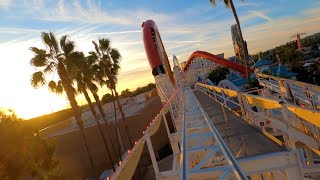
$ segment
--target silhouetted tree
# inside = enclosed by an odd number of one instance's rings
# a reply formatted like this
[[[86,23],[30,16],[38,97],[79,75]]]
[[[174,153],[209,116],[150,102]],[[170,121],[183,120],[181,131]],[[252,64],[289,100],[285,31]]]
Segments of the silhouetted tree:
[[[217,83],[218,84],[221,80],[226,79],[226,75],[230,73],[229,69],[226,67],[218,66],[217,68],[212,71],[208,74],[208,78],[212,81]]]
[[[81,53],[79,53],[79,57],[75,59],[76,66],[77,65],[75,69],[68,69],[71,76],[77,83],[77,91],[80,93],[84,94],[85,98],[88,103],[90,110],[91,111],[98,126],[99,131],[103,141],[103,143],[106,149],[107,157],[110,161],[111,166],[113,169],[114,172],[115,170],[114,163],[111,156],[107,141],[104,135],[101,125],[99,121],[99,118],[94,108],[94,106],[88,93],[87,90],[91,86],[94,80],[95,82],[95,78],[94,74],[95,72],[92,67],[94,66],[94,61],[90,60],[89,58],[85,58],[85,56]],[[112,138],[111,140],[110,132],[106,132],[109,138],[109,142],[113,143],[112,142]],[[108,126],[108,123],[106,123],[106,126]]]
[[[114,97],[109,93],[105,94],[101,99],[102,102],[104,103],[108,103],[114,101]]]
[[[73,69],[75,65],[73,62],[77,57],[78,59],[79,52],[75,50],[75,43],[66,36],[62,36],[59,44],[56,37],[52,32],[49,33],[43,32],[41,37],[46,49],[40,49],[36,47],[31,47],[30,50],[34,53],[34,57],[30,60],[30,64],[36,69],[36,72],[32,74],[31,79],[31,85],[35,88],[46,85],[46,78],[45,74],[49,75],[57,72],[59,79],[58,81],[51,80],[48,84],[49,90],[58,94],[60,94],[65,91],[71,106],[73,110],[75,119],[80,129],[80,133],[83,139],[85,147],[87,151],[91,166],[94,169],[93,159],[90,153],[89,148],[87,143],[87,139],[84,132],[83,122],[81,116],[81,111],[75,98],[76,92],[72,85],[73,83],[67,71],[67,66],[69,69]],[[46,76],[48,77],[52,77],[52,76]]]
[[[126,90],[121,91],[121,98],[125,98],[132,97],[133,94],[132,93],[129,89],[124,89]]]
[[[21,179],[27,179],[31,177],[35,179],[47,179],[51,172],[52,172],[58,168],[58,162],[55,158],[54,154],[55,150],[55,145],[47,140],[41,139],[39,135],[30,128],[25,127],[22,120],[17,118],[12,110],[6,111],[1,110],[0,115],[0,179],[6,180]]]

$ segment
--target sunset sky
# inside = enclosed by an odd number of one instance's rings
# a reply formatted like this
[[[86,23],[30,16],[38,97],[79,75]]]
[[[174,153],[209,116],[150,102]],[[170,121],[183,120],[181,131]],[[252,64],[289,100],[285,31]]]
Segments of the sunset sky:
[[[0,75],[1,79],[0,98],[0,107],[9,107],[14,109],[19,116],[26,119],[68,107],[66,96],[58,96],[49,92],[46,87],[34,90],[30,83],[30,76],[34,71],[29,62],[32,57],[29,47],[34,46],[43,48],[39,33],[51,31],[59,37],[66,34],[76,41],[77,49],[86,53],[94,49],[91,40],[96,40],[100,37],[109,37],[112,41],[112,46],[118,49],[122,55],[121,69],[119,80],[118,91],[128,88],[132,90],[139,86],[154,82],[143,47],[141,27],[142,22],[148,19],[153,19],[159,28],[170,62],[174,53],[180,62],[185,61],[194,50],[203,50],[215,54],[224,52],[226,57],[233,55],[230,27],[234,22],[231,10],[225,9],[221,1],[217,0],[218,4],[215,8],[209,5],[209,0],[92,0],[0,0]],[[248,43],[249,54],[252,54],[275,47],[290,41],[290,36],[298,32],[304,32],[310,35],[320,31],[320,2],[316,0],[271,0],[267,1],[257,0],[248,0],[242,1],[234,0],[242,26],[244,38]],[[99,92],[100,97],[106,93],[108,89],[104,86]],[[79,96],[78,101],[80,105],[85,103],[84,97]]]

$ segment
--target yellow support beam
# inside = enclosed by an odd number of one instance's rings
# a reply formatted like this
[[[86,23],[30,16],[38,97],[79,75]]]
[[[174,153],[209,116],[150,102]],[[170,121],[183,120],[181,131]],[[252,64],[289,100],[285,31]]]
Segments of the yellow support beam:
[[[262,133],[272,140],[278,144],[278,145],[283,146],[283,142],[271,134],[264,130],[262,130]]]
[[[274,109],[281,108],[281,106],[279,102],[279,101],[271,99],[266,98],[248,94],[243,94],[247,99],[249,104],[255,106],[262,108],[269,109]]]
[[[219,93],[223,92],[230,97],[234,97],[237,96],[238,92],[233,90],[223,88],[215,86],[212,86],[200,83],[197,83],[198,85],[206,88],[212,90],[214,90]]]
[[[297,106],[287,105],[288,110],[295,114],[296,115],[313,124],[317,126],[318,127],[320,127],[320,122],[319,118],[320,116],[320,112],[313,110],[307,109]]]

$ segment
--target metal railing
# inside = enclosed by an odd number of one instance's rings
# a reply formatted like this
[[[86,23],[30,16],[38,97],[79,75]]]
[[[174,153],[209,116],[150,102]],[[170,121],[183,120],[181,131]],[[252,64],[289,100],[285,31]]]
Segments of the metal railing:
[[[109,179],[114,180],[116,179],[125,177],[125,179],[131,179],[139,161],[141,157],[141,154],[136,157],[137,153],[142,153],[140,147],[141,149],[140,145],[142,145],[147,144],[153,167],[157,176],[157,173],[159,173],[159,168],[157,162],[155,158],[154,152],[151,141],[150,137],[155,134],[158,130],[160,126],[160,122],[165,119],[163,118],[165,114],[172,110],[171,106],[172,107],[175,104],[179,103],[181,94],[179,90],[177,88],[167,102],[153,120],[151,120],[150,124],[144,132],[143,130],[143,136],[137,141],[136,141],[134,146],[132,150],[131,151],[130,149],[128,154],[123,161],[124,162],[119,162],[120,165],[110,179],[110,177],[106,178]]]
[[[269,75],[258,73],[256,75],[258,79],[260,85],[264,86],[264,87],[276,92],[280,93],[284,98],[288,99],[292,99],[295,104],[299,105],[303,105],[309,108],[316,109],[320,109],[320,87],[315,85],[310,84],[289,79],[281,78]]]
[[[317,118],[320,119],[320,112],[318,111],[289,104],[286,104],[285,101],[272,99],[251,94],[233,91],[235,96],[231,97],[224,93],[225,88],[210,86],[198,83],[197,87],[213,99],[239,116],[241,116],[244,120],[265,132],[265,128],[270,127],[277,131],[275,132],[268,132],[276,134],[282,131],[282,135],[286,135],[293,138],[295,141],[299,141],[319,151],[320,147],[320,142],[319,138],[320,132],[320,122],[313,120]],[[214,88],[218,90],[221,89],[221,92],[217,92]],[[286,144],[286,142],[282,142],[281,145]],[[273,140],[275,140],[274,136]]]

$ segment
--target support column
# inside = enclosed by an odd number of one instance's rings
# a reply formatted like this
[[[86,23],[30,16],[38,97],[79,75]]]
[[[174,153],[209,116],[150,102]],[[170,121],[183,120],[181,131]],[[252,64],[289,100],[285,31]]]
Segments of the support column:
[[[225,97],[224,93],[222,93],[223,98],[223,102],[224,103],[222,104],[220,104],[223,112],[225,122],[229,130],[230,128],[230,127],[226,114],[225,110],[223,105],[223,104],[228,107],[227,102],[228,99]]]
[[[180,153],[180,150],[178,145],[178,141],[176,141],[176,135],[175,135],[176,133],[171,134],[170,131],[169,127],[168,126],[167,120],[165,116],[165,114],[162,114],[164,121],[166,129],[170,143],[172,150],[174,154],[176,153]]]
[[[283,138],[284,138],[284,142],[287,148],[287,149],[291,150],[295,150],[296,148],[295,144],[296,142],[293,138],[288,136],[289,135],[284,135]],[[291,125],[289,118],[287,106],[282,102],[283,103],[279,103],[281,104],[281,108],[284,120],[287,127],[287,129],[289,129]]]
[[[149,133],[146,135],[146,139],[147,145],[151,159],[153,166],[156,177],[156,179],[158,179],[157,177],[159,174],[159,169],[156,158],[154,152],[154,151],[151,140]]]
[[[304,147],[304,151],[306,155],[306,160],[308,164],[309,165],[310,165],[314,164],[314,160],[312,150],[306,146]]]

